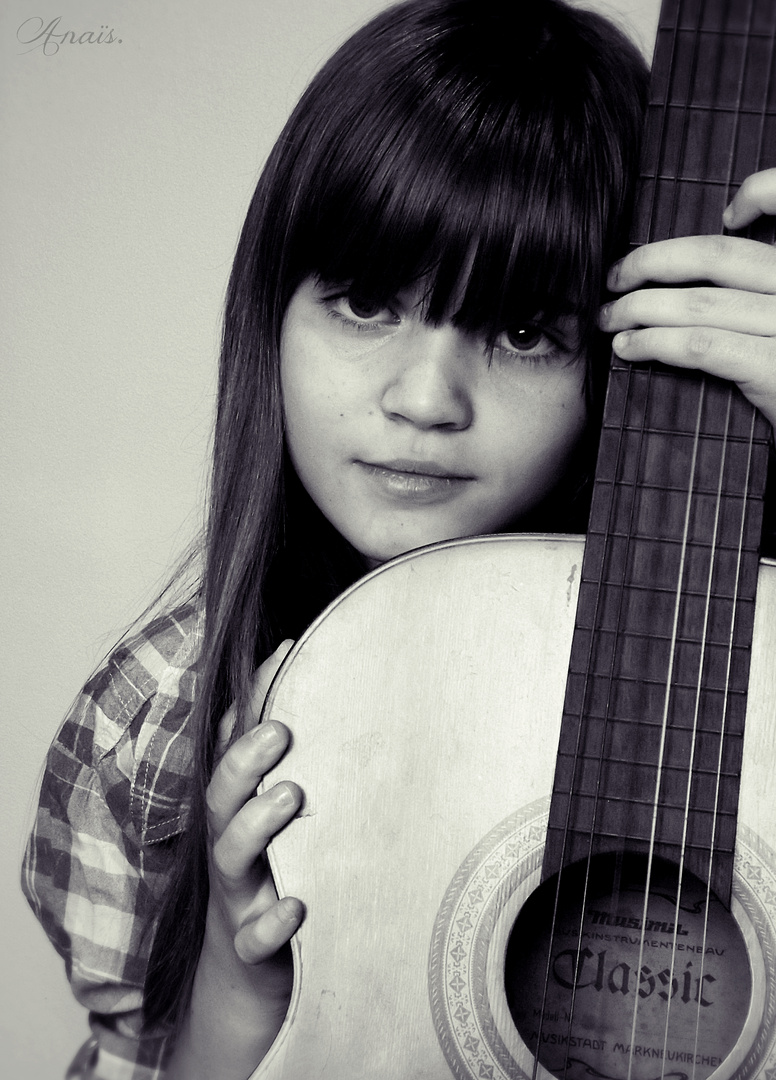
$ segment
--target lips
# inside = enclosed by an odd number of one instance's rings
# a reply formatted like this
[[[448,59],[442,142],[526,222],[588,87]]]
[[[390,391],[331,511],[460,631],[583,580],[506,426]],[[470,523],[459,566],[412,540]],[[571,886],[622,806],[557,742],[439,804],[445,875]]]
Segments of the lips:
[[[444,466],[432,460],[421,460],[400,458],[386,461],[372,462],[358,462],[366,467],[395,473],[421,477],[429,477],[456,480],[472,480],[472,476],[451,470]]]
[[[357,466],[364,472],[370,485],[384,497],[400,502],[420,504],[443,502],[460,494],[475,477],[455,472],[435,461],[408,459],[394,459],[380,462],[356,461]]]

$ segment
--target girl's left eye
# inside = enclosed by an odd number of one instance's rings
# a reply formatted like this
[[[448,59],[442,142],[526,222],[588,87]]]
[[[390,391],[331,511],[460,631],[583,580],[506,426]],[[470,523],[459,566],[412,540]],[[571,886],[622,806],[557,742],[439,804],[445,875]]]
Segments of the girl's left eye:
[[[353,315],[360,320],[375,320],[378,316],[387,314],[391,316],[389,309],[382,307],[376,302],[361,298],[351,295],[347,295],[344,299]]]
[[[348,292],[344,292],[334,295],[323,296],[323,303],[331,317],[339,320],[345,325],[358,330],[368,330],[400,323],[400,317],[392,308]]]

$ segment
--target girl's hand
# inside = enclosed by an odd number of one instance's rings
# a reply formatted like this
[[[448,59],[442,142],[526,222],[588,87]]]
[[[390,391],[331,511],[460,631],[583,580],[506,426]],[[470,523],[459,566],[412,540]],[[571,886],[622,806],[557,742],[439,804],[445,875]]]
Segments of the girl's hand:
[[[256,795],[257,784],[285,753],[290,737],[287,727],[277,722],[257,723],[269,685],[292,643],[287,641],[257,670],[246,729],[235,738],[236,710],[230,708],[219,725],[219,758],[207,791],[210,890],[205,937],[195,976],[190,1006],[178,1033],[165,1076],[166,1080],[242,1080],[257,1067],[274,1040],[287,1012],[294,976],[287,943],[304,917],[302,902],[290,896],[279,900],[264,852],[270,839],[292,819],[301,805],[302,793],[295,784],[284,782]]]
[[[628,294],[602,307],[599,324],[603,330],[614,334],[613,349],[624,360],[656,360],[679,367],[697,368],[737,383],[745,395],[776,426],[776,249],[766,244],[737,237],[715,235],[687,237],[657,242],[638,248],[612,267],[608,277],[609,290]],[[762,214],[776,214],[776,168],[747,177],[722,217],[728,229],[742,228]],[[641,288],[649,282],[672,285],[703,280],[711,285],[676,288]]]
[[[232,707],[221,721],[219,736],[220,757],[207,791],[208,822],[211,842],[210,859],[210,903],[208,919],[213,915],[230,935],[235,953],[243,964],[253,965],[267,961],[288,941],[304,916],[300,901],[290,897],[279,901],[264,855],[269,840],[295,816],[303,796],[295,784],[282,783],[257,796],[256,789],[265,774],[279,761],[288,746],[290,731],[276,720],[257,724],[270,683],[293,643],[287,640],[263,663],[256,674],[250,712],[245,725],[247,729],[230,746],[237,715]]]

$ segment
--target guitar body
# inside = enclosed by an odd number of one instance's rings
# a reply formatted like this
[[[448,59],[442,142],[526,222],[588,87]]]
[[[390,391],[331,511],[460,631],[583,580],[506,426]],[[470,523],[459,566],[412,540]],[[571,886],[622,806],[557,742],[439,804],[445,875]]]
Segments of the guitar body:
[[[507,536],[457,541],[410,553],[375,571],[336,601],[296,645],[274,682],[264,713],[289,725],[294,745],[267,780],[294,779],[306,793],[302,813],[270,845],[270,861],[280,894],[297,895],[307,904],[307,918],[293,941],[295,976],[292,1004],[278,1038],[254,1077],[263,1080],[510,1080],[534,1075],[534,1057],[516,1028],[505,990],[505,961],[514,920],[540,881],[547,815],[555,765],[584,544],[579,538]],[[575,1011],[596,999],[600,1017],[569,1043],[567,1017],[548,1008],[538,1040],[572,1047],[577,1074],[650,1080],[664,1070],[672,1075],[770,1080],[776,1068],[776,809],[773,787],[776,751],[776,568],[761,563],[741,782],[732,912],[743,946],[732,941],[729,928],[707,923],[699,936],[650,909],[649,935],[632,929],[640,920],[593,913],[584,925],[590,968],[577,982]],[[610,1002],[659,1001],[661,981],[679,1010],[693,999],[710,1035],[664,1043],[663,1027],[636,1035]],[[711,1045],[711,1032],[725,1032],[735,1006],[741,1014],[723,1052]],[[638,942],[660,952],[660,968]],[[745,960],[726,966],[737,947]],[[563,981],[562,960],[553,971]]]

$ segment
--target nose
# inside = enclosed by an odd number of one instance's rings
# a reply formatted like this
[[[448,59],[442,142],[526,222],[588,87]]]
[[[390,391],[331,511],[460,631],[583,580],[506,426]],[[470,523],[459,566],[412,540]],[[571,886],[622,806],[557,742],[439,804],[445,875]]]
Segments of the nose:
[[[426,323],[416,325],[403,341],[382,396],[382,409],[391,419],[406,421],[421,429],[440,428],[453,431],[465,429],[472,423],[473,415],[471,381],[475,374],[471,344],[463,333],[450,324],[435,326]]]

